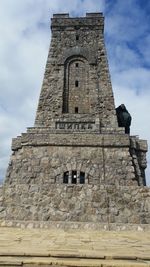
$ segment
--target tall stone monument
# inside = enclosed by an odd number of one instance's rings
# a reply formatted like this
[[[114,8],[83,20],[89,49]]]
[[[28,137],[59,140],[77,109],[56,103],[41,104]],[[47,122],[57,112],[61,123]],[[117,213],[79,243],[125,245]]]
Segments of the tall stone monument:
[[[102,13],[87,13],[86,17],[70,18],[68,14],[54,14],[51,22],[52,36],[43,82],[36,115],[34,127],[28,128],[27,132],[12,140],[12,153],[3,187],[1,191],[2,199],[1,204],[2,208],[1,218],[6,220],[39,221],[59,221],[95,223],[116,223],[145,224],[150,223],[150,190],[145,186],[145,177],[147,142],[136,137],[125,134],[125,129],[118,126],[110,77],[104,41],[104,18]]]

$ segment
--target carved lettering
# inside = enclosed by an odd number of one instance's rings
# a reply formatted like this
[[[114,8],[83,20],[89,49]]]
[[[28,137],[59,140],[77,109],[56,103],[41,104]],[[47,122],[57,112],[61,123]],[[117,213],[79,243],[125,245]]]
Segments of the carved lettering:
[[[56,122],[55,127],[57,129],[73,130],[91,130],[93,129],[93,125],[96,123],[93,122]]]
[[[86,125],[82,123],[81,125],[81,129],[86,129]]]
[[[59,123],[59,129],[65,129],[65,123]]]
[[[67,125],[67,129],[72,129],[73,124],[72,123],[68,123]]]
[[[88,129],[93,129],[93,128],[91,123],[88,124]]]
[[[79,129],[79,125],[80,127],[79,123],[75,123],[74,125],[74,129],[80,130]]]

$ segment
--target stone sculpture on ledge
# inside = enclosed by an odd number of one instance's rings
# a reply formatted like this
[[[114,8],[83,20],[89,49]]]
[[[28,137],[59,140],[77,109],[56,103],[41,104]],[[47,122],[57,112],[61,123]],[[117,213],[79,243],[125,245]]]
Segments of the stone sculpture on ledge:
[[[119,127],[123,127],[125,128],[125,132],[126,134],[130,134],[130,129],[131,121],[132,119],[130,114],[126,108],[124,104],[121,104],[120,106],[116,108],[116,110],[118,125]]]

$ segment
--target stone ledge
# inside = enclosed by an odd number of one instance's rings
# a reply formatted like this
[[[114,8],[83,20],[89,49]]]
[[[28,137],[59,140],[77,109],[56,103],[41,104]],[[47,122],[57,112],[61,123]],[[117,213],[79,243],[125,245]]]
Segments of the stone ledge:
[[[52,266],[52,267],[56,266],[60,267],[61,266],[67,267],[71,266],[82,267],[130,267],[150,267],[150,263],[148,262],[141,262],[129,260],[117,260],[111,259],[113,260],[86,259],[78,259],[74,258],[69,260],[65,258],[60,259],[39,257],[32,257],[22,258],[18,257],[14,258],[14,259],[11,257],[7,259],[6,258],[2,259],[0,257],[0,266],[4,266],[8,267],[15,266],[13,267],[20,266],[36,267],[40,266],[47,267]]]
[[[0,258],[5,257],[11,257],[13,258],[18,257],[22,258],[23,257],[34,257],[51,258],[55,258],[55,257],[59,258],[76,259],[96,259],[115,260],[119,260],[144,261],[150,261],[150,256],[134,256],[129,254],[123,255],[114,255],[108,256],[104,255],[100,255],[99,252],[94,251],[87,253],[88,252],[82,253],[78,252],[78,250],[75,254],[75,252],[59,250],[55,250],[50,253],[38,252],[37,253],[33,252],[17,252],[0,252]]]
[[[0,220],[0,227],[8,227],[12,228],[12,227],[16,228],[27,229],[59,229],[66,230],[70,229],[85,230],[93,231],[91,230],[97,231],[95,230],[106,231],[119,231],[117,232],[124,231],[134,231],[141,232],[150,231],[150,224],[136,224],[108,223],[103,223],[83,222],[76,222],[48,221],[50,222],[42,221],[14,221],[16,220],[10,221],[4,220]]]
[[[107,134],[91,133],[87,133],[83,135],[83,133],[68,133],[66,134],[62,133],[62,134],[58,132],[54,134],[46,133],[47,134],[41,133],[36,134],[32,133],[23,133],[21,137],[14,138],[12,141],[12,150],[16,150],[22,147],[23,146],[47,146],[45,145],[54,146],[73,146],[102,147],[129,147],[130,140],[128,135],[114,134]]]

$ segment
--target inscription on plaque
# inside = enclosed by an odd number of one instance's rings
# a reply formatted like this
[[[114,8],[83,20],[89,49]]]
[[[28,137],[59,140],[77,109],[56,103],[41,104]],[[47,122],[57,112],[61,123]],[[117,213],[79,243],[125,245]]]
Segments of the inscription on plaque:
[[[72,130],[90,130],[94,129],[95,123],[96,122],[56,122],[55,124],[55,128],[57,129]]]

